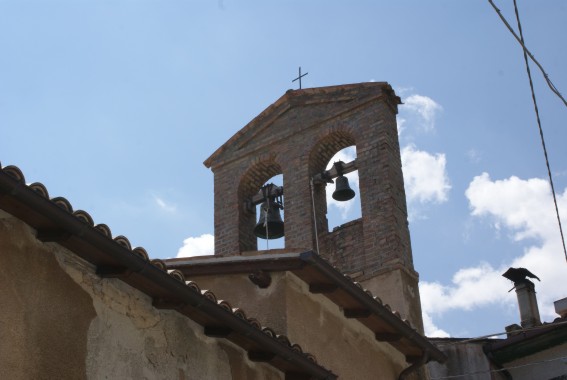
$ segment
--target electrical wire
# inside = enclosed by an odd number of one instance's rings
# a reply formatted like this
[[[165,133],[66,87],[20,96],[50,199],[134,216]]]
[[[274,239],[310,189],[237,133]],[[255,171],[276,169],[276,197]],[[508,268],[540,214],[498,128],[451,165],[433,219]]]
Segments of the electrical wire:
[[[520,44],[525,52],[530,58],[538,67],[542,73],[548,85],[552,91],[554,93],[560,98],[567,108],[567,102],[552,82],[542,66],[536,59],[533,55],[527,48],[524,43],[523,39],[520,38],[509,24],[502,14],[500,10],[496,6],[492,0],[488,0],[499,16],[508,29],[513,35]]]
[[[485,374],[502,372],[525,367],[537,365],[567,359],[567,356],[563,356],[555,358],[537,361],[515,366],[508,367],[494,370],[490,370],[473,372],[465,374],[445,376],[439,377],[431,377],[430,380],[452,379]]]
[[[533,101],[543,150],[550,184],[558,223],[565,259],[567,262],[567,249],[557,202],[556,194],[554,185],[548,156],[536,99],[529,64],[528,55],[539,68],[543,74],[546,81],[551,89],[563,102],[567,107],[567,102],[550,80],[549,77],[543,68],[527,48],[524,39],[516,0],[514,0],[514,6],[519,30],[520,36],[518,36],[504,17],[501,12],[496,6],[492,0],[488,0],[510,32],[512,33],[523,49],[523,53]]]
[[[544,154],[550,184],[559,228],[566,262],[567,260],[567,250],[566,246],[557,202],[555,189],[554,185],[549,161],[546,146],[542,127],[537,103],[535,93],[532,77],[527,54],[527,49],[524,48],[523,53],[525,63],[531,91],[540,137]],[[516,0],[513,0],[515,12],[522,46],[525,47],[525,43],[522,30],[519,13]]]
[[[459,340],[454,342],[442,343],[436,345],[444,347],[455,345],[472,342],[479,340],[483,340],[491,337],[510,334],[508,333],[515,334],[522,333],[539,330],[553,328],[567,324],[567,321],[563,321],[561,322],[555,322],[551,324],[542,325],[526,328],[522,328],[508,332],[503,332],[488,334],[481,336]]]

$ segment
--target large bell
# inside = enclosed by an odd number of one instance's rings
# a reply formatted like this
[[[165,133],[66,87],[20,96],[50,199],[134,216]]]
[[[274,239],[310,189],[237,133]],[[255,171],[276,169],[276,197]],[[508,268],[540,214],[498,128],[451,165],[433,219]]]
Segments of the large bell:
[[[284,236],[284,223],[282,220],[279,210],[279,206],[274,202],[263,202],[260,208],[260,215],[259,220],[253,231],[255,236],[264,239],[277,239]]]
[[[355,192],[351,189],[349,185],[348,178],[342,175],[336,178],[336,188],[332,195],[332,198],[338,201],[347,201],[351,199],[355,196]]]

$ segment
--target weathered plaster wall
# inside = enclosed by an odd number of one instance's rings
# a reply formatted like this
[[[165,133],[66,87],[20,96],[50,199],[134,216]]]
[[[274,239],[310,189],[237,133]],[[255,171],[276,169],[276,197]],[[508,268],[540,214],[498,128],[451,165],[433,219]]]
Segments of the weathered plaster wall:
[[[564,359],[567,355],[567,343],[556,346],[532,355],[524,357],[520,359],[506,363],[505,367],[509,368],[514,367],[520,367],[509,370],[514,380],[530,380],[534,379],[549,380],[559,378],[567,378],[567,359]],[[558,360],[551,359],[564,358]]]
[[[379,297],[385,303],[389,305],[394,310],[399,312],[403,319],[408,319],[411,323],[420,333],[424,334],[421,305],[419,296],[418,279],[416,272],[410,272],[405,268],[401,266],[396,267],[392,266],[388,270],[384,270],[377,273],[372,277],[359,281],[364,288],[371,291],[374,295]]]
[[[356,320],[345,318],[338,306],[333,303],[322,295],[312,295],[309,291],[307,284],[291,273],[286,273],[288,336],[292,341],[300,343],[306,351],[314,353],[322,365],[331,369],[344,379],[397,379],[399,375],[407,365],[404,356],[389,344],[376,341],[374,335],[371,331]]]
[[[448,376],[457,376],[469,374],[475,374],[463,377],[463,379],[488,380],[506,380],[504,373],[491,373],[490,371],[497,369],[491,363],[483,350],[484,341],[462,343],[456,340],[440,338],[438,339],[433,339],[433,343],[449,357],[445,363],[430,362],[427,366],[432,379],[445,378]]]
[[[51,250],[37,241],[29,227],[3,212],[0,216],[0,298],[1,302],[0,323],[0,379],[81,379],[86,377],[87,338],[90,324],[96,316],[91,297],[64,272],[61,268]]]
[[[209,338],[202,333],[202,327],[174,311],[164,311],[153,308],[149,297],[116,279],[102,279],[95,274],[92,266],[56,244],[43,244],[35,239],[33,230],[19,221],[4,214],[0,221],[0,298],[3,304],[0,325],[0,379],[156,379],[203,380],[229,379],[238,380],[282,380],[283,374],[269,365],[248,361],[246,351],[226,340]]]
[[[272,280],[271,285],[265,289],[261,289],[252,283],[246,274],[201,276],[191,279],[198,283],[201,288],[211,290],[217,295],[218,299],[228,300],[234,308],[236,306],[243,309],[248,317],[253,317],[258,319],[263,326],[268,326],[273,329],[279,334],[287,334],[287,315],[286,311],[287,303],[287,299],[286,283],[282,279],[285,273],[270,273]]]
[[[322,295],[314,295],[309,292],[307,284],[290,272],[271,273],[272,283],[267,289],[260,289],[251,282],[245,274],[216,276],[200,276],[195,279],[199,284],[213,290],[220,298],[229,299],[244,309],[248,315],[255,315],[263,325],[273,327],[278,334],[285,334],[291,342],[299,344],[305,351],[315,355],[320,364],[336,373],[341,379],[396,379],[400,373],[407,365],[404,356],[388,344],[376,341],[371,331],[355,320],[345,318],[337,306]]]

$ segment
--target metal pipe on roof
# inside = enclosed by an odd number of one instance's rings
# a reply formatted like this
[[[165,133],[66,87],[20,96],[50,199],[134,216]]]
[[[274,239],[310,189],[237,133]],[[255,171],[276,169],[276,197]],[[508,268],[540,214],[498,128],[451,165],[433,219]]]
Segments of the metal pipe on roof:
[[[398,378],[398,380],[403,380],[407,378],[411,373],[415,372],[420,369],[419,368],[424,366],[428,361],[429,356],[429,352],[425,351],[423,355],[415,362],[401,372]]]

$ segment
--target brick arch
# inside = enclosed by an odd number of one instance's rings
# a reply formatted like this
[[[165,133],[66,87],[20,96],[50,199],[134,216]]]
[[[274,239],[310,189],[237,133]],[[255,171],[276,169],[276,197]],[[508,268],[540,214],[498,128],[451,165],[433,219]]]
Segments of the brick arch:
[[[356,142],[354,137],[349,131],[339,130],[327,134],[318,140],[312,149],[309,156],[309,172],[311,177],[325,170],[328,163],[335,154],[345,148],[352,146],[356,146]],[[317,230],[320,235],[328,232],[327,208],[326,195],[326,187],[324,184],[314,185],[313,191],[315,212],[317,216]]]
[[[256,209],[250,210],[245,207],[246,200],[256,194],[266,181],[277,175],[282,174],[282,170],[280,165],[273,156],[268,158],[259,160],[251,165],[240,179],[238,189],[238,198],[240,206],[239,221],[238,227],[239,231],[239,238],[240,252],[257,250],[257,237],[252,233],[257,221]]]
[[[310,153],[309,160],[309,167],[310,175],[312,176],[323,171],[326,167],[329,161],[336,153],[345,148],[356,145],[355,137],[350,133],[346,131],[335,131],[326,135],[317,141]]]

